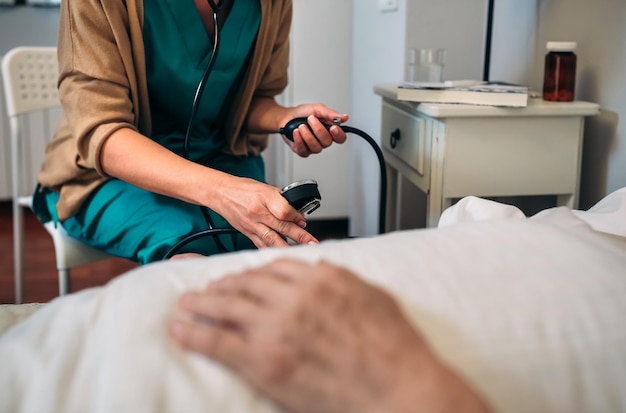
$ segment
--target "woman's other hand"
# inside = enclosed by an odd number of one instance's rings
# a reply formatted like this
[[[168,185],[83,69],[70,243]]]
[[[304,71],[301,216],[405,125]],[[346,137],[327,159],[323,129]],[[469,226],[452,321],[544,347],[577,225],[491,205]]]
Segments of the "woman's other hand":
[[[285,118],[284,118],[281,126],[285,125],[294,118],[307,117],[307,124],[300,125],[293,133],[293,141],[283,137],[285,141],[290,147],[292,151],[302,157],[307,157],[311,154],[319,153],[324,149],[330,146],[334,143],[344,143],[346,139],[345,132],[334,122],[338,119],[340,124],[348,120],[348,115],[339,113],[322,104],[304,104],[289,109]],[[331,125],[329,129],[326,126]]]

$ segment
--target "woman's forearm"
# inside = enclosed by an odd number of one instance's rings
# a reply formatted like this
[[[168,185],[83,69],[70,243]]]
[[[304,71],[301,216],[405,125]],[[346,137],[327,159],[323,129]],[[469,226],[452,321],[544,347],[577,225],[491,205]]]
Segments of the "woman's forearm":
[[[104,172],[146,190],[207,207],[219,214],[234,228],[250,239],[259,248],[271,246],[287,246],[284,236],[299,244],[318,242],[315,238],[303,229],[305,222],[303,217],[287,203],[286,199],[280,195],[279,189],[252,179],[235,176],[186,160],[135,131],[127,128],[116,131],[105,141],[101,153],[101,164]]]
[[[267,97],[257,97],[252,100],[246,121],[246,130],[251,133],[257,133],[261,134],[268,133],[276,133],[288,120],[289,109],[278,104],[273,98]]]
[[[221,172],[189,161],[177,155],[148,138],[131,129],[125,128],[116,131],[104,143],[101,153],[101,165],[105,173],[149,191],[177,198],[187,202],[209,206],[215,194],[219,193],[219,188],[232,178]]]

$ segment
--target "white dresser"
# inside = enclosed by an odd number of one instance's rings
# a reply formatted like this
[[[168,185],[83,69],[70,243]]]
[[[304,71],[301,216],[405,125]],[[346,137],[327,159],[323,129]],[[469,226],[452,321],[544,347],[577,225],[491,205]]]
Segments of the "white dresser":
[[[584,118],[599,113],[599,104],[578,101],[564,103],[530,99],[527,108],[509,108],[469,105],[416,103],[396,100],[396,85],[378,85],[373,91],[382,98],[382,146],[388,170],[387,231],[401,229],[399,208],[401,204],[399,182],[404,177],[426,194],[426,227],[436,227],[442,211],[458,199],[470,195],[485,197],[505,197],[543,195],[556,195],[557,204],[575,208],[578,204]]]

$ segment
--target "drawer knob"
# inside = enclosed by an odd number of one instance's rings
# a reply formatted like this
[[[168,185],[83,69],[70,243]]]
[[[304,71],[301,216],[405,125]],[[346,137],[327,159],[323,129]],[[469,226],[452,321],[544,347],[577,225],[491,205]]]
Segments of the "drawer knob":
[[[396,128],[390,135],[390,145],[392,149],[395,149],[399,140],[401,139],[401,133],[399,128]]]

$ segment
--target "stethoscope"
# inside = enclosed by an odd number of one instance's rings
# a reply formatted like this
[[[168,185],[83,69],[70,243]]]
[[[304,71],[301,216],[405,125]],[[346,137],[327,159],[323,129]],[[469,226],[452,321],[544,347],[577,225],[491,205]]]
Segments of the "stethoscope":
[[[212,10],[213,30],[213,40],[211,53],[209,61],[197,86],[194,95],[188,123],[184,139],[183,156],[185,159],[189,159],[189,144],[191,135],[203,92],[207,82],[208,78],[212,71],[218,54],[221,41],[221,29],[218,16],[222,6],[223,0],[217,5],[214,0],[207,0]],[[212,235],[219,249],[223,252],[229,251],[223,244],[218,235],[227,234],[234,234],[238,232],[233,228],[225,228],[221,229],[215,228],[212,218],[206,208],[199,207],[207,224],[207,229],[198,233],[192,234],[192,238],[188,236],[173,246],[162,259],[170,259],[181,247],[198,238],[193,237],[206,231],[210,232],[200,237]]]
[[[213,27],[214,29],[212,48],[210,59],[204,71],[203,75],[196,88],[192,104],[189,121],[187,127],[184,142],[183,156],[186,160],[189,156],[188,151],[189,141],[203,92],[209,76],[213,69],[214,64],[219,51],[221,31],[218,15],[221,9],[224,0],[217,4],[212,0],[207,0],[212,10]]]
[[[222,6],[223,0],[217,5],[214,0],[207,0],[212,9],[212,13],[214,33],[210,59],[196,88],[184,141],[183,156],[188,159],[188,149],[190,136],[203,92],[209,76],[213,69],[217,55],[219,51],[221,30],[218,17]],[[282,189],[281,193],[293,207],[302,213],[310,213],[319,207],[321,198],[315,180],[308,179],[290,184]],[[168,250],[162,259],[165,260],[170,258],[174,255],[184,246],[200,238],[212,236],[222,252],[229,252],[220,240],[219,235],[232,235],[240,232],[233,228],[215,228],[212,220],[206,208],[200,207],[208,228],[189,235],[178,242]],[[376,142],[366,133],[359,129],[344,125],[336,124],[346,133],[353,133],[365,139],[375,151],[379,163],[380,171],[379,217],[379,234],[385,233],[386,206],[386,168],[382,152]],[[308,125],[306,118],[294,118],[278,131],[293,142],[293,132],[302,124]],[[333,125],[325,125],[328,129]]]

